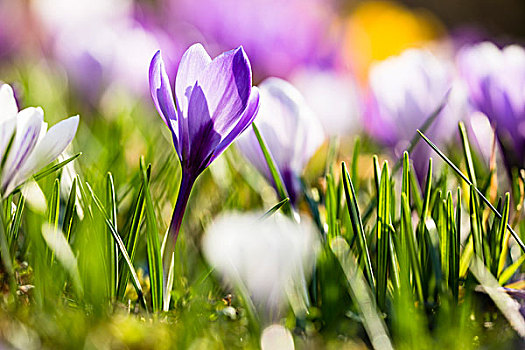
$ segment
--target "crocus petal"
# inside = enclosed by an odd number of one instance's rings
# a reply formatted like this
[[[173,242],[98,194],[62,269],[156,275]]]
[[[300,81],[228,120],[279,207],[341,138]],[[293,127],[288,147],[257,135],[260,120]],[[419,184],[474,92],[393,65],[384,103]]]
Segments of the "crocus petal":
[[[40,108],[34,108],[30,107],[23,110],[18,114],[17,119],[16,134],[11,148],[2,172],[2,188],[5,196],[7,193],[6,188],[8,187],[9,183],[13,181],[16,173],[22,166],[33,150],[39,138],[43,121],[43,110]]]
[[[251,94],[246,108],[241,117],[235,126],[231,131],[220,143],[217,147],[214,153],[209,162],[210,164],[215,159],[234,141],[236,137],[242,134],[252,123],[257,115],[259,109],[260,103],[260,96],[259,91],[257,87],[252,87]]]
[[[10,185],[13,189],[25,181],[34,173],[50,163],[58,157],[72,141],[76,133],[79,122],[79,116],[77,115],[61,121],[50,128],[46,134],[42,139],[35,147],[23,165],[17,173],[15,181],[12,181]]]
[[[178,113],[180,118],[179,123],[179,143],[180,153],[185,160],[189,157],[190,140],[188,134],[188,126],[187,117],[189,102],[193,87],[197,80],[199,75],[211,61],[210,57],[204,49],[201,44],[194,44],[184,53],[179,64],[175,84],[175,95]]]
[[[187,160],[186,168],[192,169],[193,175],[197,175],[207,166],[208,161],[219,142],[221,137],[214,129],[214,125],[209,112],[207,102],[201,87],[196,83],[193,89],[188,108],[188,131],[191,142],[189,157]]]
[[[156,108],[162,118],[169,128],[172,134],[173,140],[176,150],[180,158],[179,135],[179,129],[177,124],[178,118],[168,76],[165,69],[165,65],[162,59],[160,51],[158,51],[154,56],[151,62],[149,72],[150,92]]]
[[[13,117],[18,113],[18,108],[16,102],[13,91],[10,85],[4,83],[0,88],[0,122]]]
[[[259,85],[260,93],[260,106],[256,123],[272,157],[285,183],[291,201],[294,203],[300,190],[298,179],[306,164],[325,139],[322,126],[299,92],[290,84],[283,80],[276,78],[268,78]],[[239,138],[238,146],[243,155],[273,184],[273,180],[253,130],[250,130]]]
[[[201,73],[212,60],[201,44],[195,44],[188,48],[183,55],[179,64],[175,84],[175,93],[177,100],[177,106],[182,113],[186,113],[188,109],[192,89]]]
[[[198,79],[199,83],[203,90],[207,100],[210,113],[214,122],[214,127],[217,132],[222,135],[226,135],[235,127],[247,105],[251,89],[251,69],[249,61],[242,47],[224,53],[216,57],[201,73]]]
[[[9,142],[11,139],[15,130],[16,122],[16,116],[15,116],[2,121],[0,121],[0,159],[2,159]]]

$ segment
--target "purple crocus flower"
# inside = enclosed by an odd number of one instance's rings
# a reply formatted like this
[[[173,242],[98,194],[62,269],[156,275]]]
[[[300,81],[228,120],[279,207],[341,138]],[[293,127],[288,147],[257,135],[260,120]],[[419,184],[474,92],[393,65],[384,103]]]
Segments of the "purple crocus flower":
[[[250,1],[236,0],[171,0],[170,23],[176,27],[182,22],[188,23],[200,32],[204,40],[221,48],[243,45],[248,53],[257,71],[257,76],[272,76],[287,77],[296,67],[307,65],[323,66],[332,63],[337,45],[331,36],[334,16],[334,2],[323,0],[254,0]],[[172,19],[178,17],[178,22]]]
[[[468,86],[470,101],[476,109],[486,115],[495,126],[499,142],[503,150],[504,159],[509,167],[525,167],[525,48],[516,45],[508,46],[502,49],[488,42],[475,45],[463,48],[458,54],[457,59],[460,71]]]
[[[257,113],[259,106],[259,93],[257,88],[252,88],[252,75],[250,63],[242,47],[224,53],[212,60],[201,44],[194,44],[185,52],[180,61],[175,83],[175,99],[173,96],[163,60],[159,50],[152,59],[149,72],[150,90],[155,106],[171,132],[175,149],[181,162],[182,176],[178,197],[170,226],[170,244],[175,244],[190,193],[194,183],[201,172],[207,167],[251,124]]]
[[[324,132],[321,124],[297,89],[286,81],[276,78],[268,78],[259,85],[261,97],[261,104],[256,124],[263,137],[281,175],[292,204],[296,204],[300,191],[299,177],[312,156],[324,141]],[[239,138],[237,144],[241,152],[269,182],[273,183],[271,174],[253,129],[251,129]]]
[[[445,107],[426,133],[434,141],[441,145],[454,134],[457,127],[457,122],[466,109],[466,99],[460,85],[453,83],[452,64],[447,61],[441,60],[425,50],[410,49],[405,51],[401,55],[391,57],[373,66],[370,72],[369,83],[370,94],[367,106],[365,121],[365,126],[370,135],[392,150],[395,157],[399,158],[407,148],[411,139],[416,135],[416,130],[422,126],[426,119],[436,111],[450,91]],[[416,173],[421,180],[424,176],[431,150],[425,145],[420,143],[414,149],[411,154]]]

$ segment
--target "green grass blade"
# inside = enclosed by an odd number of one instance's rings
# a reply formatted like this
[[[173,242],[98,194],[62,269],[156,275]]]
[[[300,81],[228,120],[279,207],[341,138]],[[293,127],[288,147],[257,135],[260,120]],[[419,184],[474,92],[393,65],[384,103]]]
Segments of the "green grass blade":
[[[359,137],[357,136],[354,141],[354,145],[352,153],[352,160],[351,167],[350,172],[351,170],[351,177],[354,181],[353,185],[356,193],[357,192],[359,191],[359,185],[358,168],[359,154],[361,147],[361,141]]]
[[[144,187],[141,182],[138,192],[137,197],[132,208],[133,208],[131,212],[133,213],[128,233],[126,236],[126,249],[132,262],[134,262],[138,238],[145,211],[144,200],[145,200],[144,193]],[[120,270],[119,283],[117,295],[120,300],[124,295],[130,277],[129,271],[121,266]],[[151,172],[151,166],[149,165],[146,171],[148,181],[150,180]]]
[[[448,279],[449,287],[452,291],[453,296],[455,301],[457,301],[459,296],[459,262],[460,258],[459,249],[459,234],[457,230],[457,226],[451,193],[449,192],[446,199],[447,225],[447,230],[449,234],[448,244],[449,242],[448,255],[449,264]]]
[[[470,220],[471,234],[473,245],[474,254],[484,261],[489,257],[485,257],[484,250],[483,236],[481,231],[480,222],[480,216],[479,207],[477,203],[477,197],[475,193],[474,185],[470,185],[470,191],[469,208]]]
[[[461,120],[458,125],[459,130],[461,138],[465,160],[466,161],[467,173],[470,181],[477,187],[477,182],[475,172],[474,165],[471,152],[470,145],[464,123]]]
[[[117,283],[119,274],[118,257],[118,248],[112,238],[108,228],[107,241],[107,253],[109,264],[109,278],[110,296],[115,297],[118,286]],[[114,182],[112,174],[109,171],[106,176],[106,206],[107,214],[116,230],[118,230],[117,219],[117,202],[115,193]]]
[[[13,253],[14,251],[19,232],[22,220],[22,214],[24,210],[25,206],[25,197],[22,195],[20,195],[19,200],[17,204],[15,213],[11,223],[9,232],[8,241],[8,245]]]
[[[158,226],[153,204],[151,197],[148,178],[143,158],[140,159],[140,169],[142,177],[142,184],[144,189],[146,216],[146,220],[147,224],[146,229],[148,263],[150,276],[151,291],[153,312],[161,311],[163,306],[163,277],[162,254],[158,230]],[[172,291],[164,291],[169,294]]]
[[[333,175],[331,171],[325,176],[326,182],[326,193],[325,197],[326,217],[328,229],[328,237],[332,238],[339,234],[339,232],[337,229],[337,200],[335,180]]]
[[[48,207],[49,207],[48,220],[53,229],[56,230],[58,229],[59,214],[60,204],[60,183],[59,178],[55,179],[51,196]],[[52,264],[54,260],[54,253],[52,252],[50,259]]]
[[[418,130],[418,132],[420,135],[439,156],[469,185],[473,185],[473,183],[458,169],[456,165],[449,160],[437,147],[437,146],[430,141],[422,132]],[[474,188],[477,194],[482,200],[494,213],[501,220],[502,215],[490,202],[481,192],[475,185]],[[518,235],[512,228],[508,222],[506,225],[508,229],[522,250],[525,253],[525,245],[522,241]]]
[[[390,210],[391,206],[390,199],[390,181],[387,162],[385,162],[382,169],[379,187],[377,214],[378,215],[376,228],[377,230],[377,286],[376,292],[379,306],[383,311],[386,305],[386,297],[389,266],[390,225]]]
[[[81,152],[74,155],[67,159],[49,167],[45,168],[38,172],[34,175],[34,181],[38,181],[47,176],[62,169],[64,166],[73,161],[82,155],[82,153]]]
[[[76,208],[77,190],[78,182],[77,178],[74,178],[72,184],[69,197],[66,206],[62,228],[62,231],[65,235],[68,242],[70,241],[71,233],[75,216]]]
[[[271,208],[267,211],[265,212],[261,218],[263,220],[270,217],[271,216],[275,213],[287,203],[289,202],[289,198],[285,198],[276,204]]]
[[[255,123],[252,123],[252,127],[256,136],[264,156],[269,169],[279,197],[281,201],[289,197],[281,175],[270,152],[269,151],[267,146]],[[293,218],[293,212],[292,214],[291,204],[290,204],[284,206],[282,210],[287,215]]]
[[[119,234],[108,216],[106,211],[100,200],[96,195],[89,184],[87,182],[86,184],[89,192],[95,204],[99,211],[103,216],[107,226],[110,228],[110,232],[118,246],[120,253],[124,258],[132,277],[132,283],[137,293],[139,299],[144,307],[146,308],[143,291],[135,269],[131,261],[127,252],[124,244]]]
[[[51,199],[49,202],[49,208],[48,219],[50,224],[56,229],[58,228],[59,213],[60,203],[60,181],[57,179],[55,179],[52,192]]]
[[[510,194],[507,192],[505,195],[505,199],[502,214],[503,212],[503,216],[500,222],[498,232],[500,252],[499,254],[497,274],[496,277],[499,277],[504,269],[508,254],[508,249],[509,233],[506,229],[509,218],[510,206]]]
[[[421,269],[419,260],[417,254],[418,250],[413,229],[411,217],[411,212],[406,194],[402,193],[401,197],[402,209],[401,213],[402,215],[401,221],[402,225],[401,231],[403,234],[402,238],[404,242],[406,240],[408,254],[410,261],[413,273],[413,278],[414,278],[417,296],[420,302],[423,303],[424,299],[423,292],[423,288],[421,276]]]
[[[498,281],[500,285],[503,285],[508,282],[525,261],[525,254],[524,254],[518,258],[515,262],[503,271],[502,272],[499,277]]]
[[[375,290],[376,283],[369,251],[362,223],[358,205],[354,187],[346,166],[345,162],[342,162],[342,177],[349,215],[350,215],[351,222],[354,233],[357,237],[360,245],[361,253],[365,262],[365,272],[369,283],[373,291]]]

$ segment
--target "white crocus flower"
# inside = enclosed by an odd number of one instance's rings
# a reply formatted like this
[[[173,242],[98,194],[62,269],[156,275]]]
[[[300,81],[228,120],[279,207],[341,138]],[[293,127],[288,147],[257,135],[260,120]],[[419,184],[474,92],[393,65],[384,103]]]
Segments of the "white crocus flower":
[[[203,251],[207,260],[221,276],[226,284],[236,286],[247,292],[258,309],[267,321],[277,318],[288,302],[296,314],[305,312],[308,302],[306,298],[307,278],[312,270],[315,259],[319,246],[319,241],[314,228],[310,222],[305,219],[299,224],[286,217],[276,214],[266,219],[261,219],[262,213],[231,213],[223,215],[214,221],[207,231],[203,239]]]
[[[56,159],[71,142],[76,132],[79,121],[79,116],[71,117],[60,122],[47,130],[47,123],[44,122],[43,111],[40,107],[31,107],[18,111],[12,88],[5,84],[0,87],[0,154],[5,161],[0,178],[2,195],[6,197],[15,189],[22,184],[36,172]],[[9,142],[13,136],[15,132],[11,147],[7,150]]]

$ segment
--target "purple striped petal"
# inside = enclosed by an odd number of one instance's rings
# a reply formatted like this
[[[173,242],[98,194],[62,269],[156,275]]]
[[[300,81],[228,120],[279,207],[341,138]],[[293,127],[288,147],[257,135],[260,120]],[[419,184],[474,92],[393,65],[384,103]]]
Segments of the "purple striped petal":
[[[189,103],[193,87],[197,81],[199,75],[211,61],[210,57],[204,49],[201,44],[195,44],[186,50],[180,61],[175,82],[175,96],[178,113],[180,117],[179,125],[180,147],[182,158],[187,159],[189,156],[190,140],[188,134],[188,122],[187,120]]]
[[[246,108],[241,117],[235,126],[227,136],[223,138],[223,139],[217,147],[208,165],[212,162],[240,135],[251,125],[257,115],[259,109],[260,103],[260,98],[259,91],[257,87],[253,87],[251,90],[251,94]]]
[[[180,61],[176,77],[175,86],[175,92],[178,108],[186,117],[187,113],[192,90],[200,75],[212,60],[201,44],[195,44],[186,50]]]
[[[16,135],[11,148],[2,172],[2,186],[3,194],[5,195],[10,182],[12,182],[17,172],[22,166],[33,150],[40,136],[43,122],[43,112],[41,108],[31,108],[33,107],[22,110],[17,117]]]
[[[149,72],[150,92],[156,108],[162,118],[171,131],[176,150],[180,157],[181,152],[179,144],[179,131],[177,114],[169,80],[166,72],[164,63],[162,59],[160,51],[157,51],[151,62]]]
[[[202,88],[207,101],[209,110],[214,123],[214,127],[217,132],[222,135],[228,134],[237,124],[247,106],[251,90],[251,69],[249,61],[242,47],[224,53],[218,56],[210,63],[200,75],[198,80],[199,84]]]
[[[220,141],[221,137],[214,129],[214,125],[209,112],[207,102],[201,87],[197,83],[193,89],[188,108],[188,131],[191,142],[189,153],[189,158],[185,160],[185,168],[190,170],[194,175],[198,175],[208,164],[209,160]]]
[[[61,121],[50,128],[43,138],[37,144],[27,159],[19,170],[16,175],[16,180],[10,182],[10,187],[13,189],[25,181],[36,172],[56,159],[66,148],[72,141],[76,133],[79,122],[79,116],[77,115]],[[9,192],[10,188],[6,190]]]

